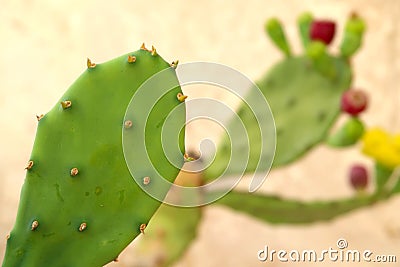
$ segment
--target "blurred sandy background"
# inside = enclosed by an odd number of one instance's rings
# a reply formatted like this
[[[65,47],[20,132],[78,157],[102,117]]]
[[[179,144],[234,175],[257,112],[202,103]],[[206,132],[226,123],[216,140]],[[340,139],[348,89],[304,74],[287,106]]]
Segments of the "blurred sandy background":
[[[328,1],[264,0],[223,1],[219,0],[193,1],[113,1],[100,1],[0,0],[0,238],[0,259],[4,254],[5,238],[14,223],[20,190],[25,175],[24,168],[29,157],[34,138],[37,121],[35,115],[47,112],[84,69],[87,56],[96,62],[102,62],[124,53],[138,49],[142,42],[155,45],[159,53],[168,61],[178,59],[182,62],[207,61],[222,63],[237,69],[255,81],[282,56],[264,35],[263,26],[266,19],[277,15],[285,25],[289,38],[296,51],[300,52],[300,41],[297,34],[296,18],[302,11],[311,10],[316,17],[332,19],[338,21],[338,34],[333,45],[333,50],[338,46],[345,19],[353,11],[357,11],[366,21],[368,27],[363,48],[354,59],[355,80],[353,84],[368,91],[371,99],[370,109],[363,115],[369,126],[380,125],[391,131],[400,132],[399,93],[400,61],[396,59],[400,54],[400,0],[332,0]],[[312,249],[321,250],[336,246],[336,240],[341,237],[346,238],[351,249],[371,249],[377,254],[395,254],[400,262],[400,196],[386,202],[345,215],[330,222],[318,223],[306,226],[272,226],[219,206],[207,207],[196,240],[176,266],[284,266],[280,262],[268,263],[259,263],[255,254],[267,244],[272,249]],[[372,163],[356,150],[334,151],[320,146],[296,164],[272,173],[261,190],[304,200],[337,198],[353,194],[345,177],[347,169],[353,162],[365,162],[370,167]],[[132,266],[133,255],[127,251],[121,257],[119,263],[114,263],[109,266]],[[190,131],[194,139],[204,128],[198,127]],[[376,266],[397,266],[398,264],[376,264]],[[309,265],[297,263],[292,265],[305,266]],[[335,263],[325,262],[329,267]],[[345,267],[351,264],[340,263]]]

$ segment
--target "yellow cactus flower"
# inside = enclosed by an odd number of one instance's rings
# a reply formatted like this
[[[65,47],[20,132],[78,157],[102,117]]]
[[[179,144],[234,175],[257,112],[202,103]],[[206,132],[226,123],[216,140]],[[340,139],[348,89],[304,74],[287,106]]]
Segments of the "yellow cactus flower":
[[[400,166],[400,134],[392,135],[384,130],[380,128],[373,128],[366,131],[362,138],[363,144],[362,152],[376,160],[379,163],[389,168],[395,168],[396,166]]]

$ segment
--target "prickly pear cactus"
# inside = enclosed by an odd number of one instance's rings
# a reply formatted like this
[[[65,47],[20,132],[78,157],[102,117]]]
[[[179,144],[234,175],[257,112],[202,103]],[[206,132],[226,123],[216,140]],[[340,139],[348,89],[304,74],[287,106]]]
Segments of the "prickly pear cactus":
[[[273,112],[276,126],[277,142],[274,166],[280,166],[291,162],[325,139],[329,130],[340,112],[340,98],[342,93],[350,87],[351,77],[351,70],[345,60],[338,58],[330,57],[332,66],[334,67],[336,74],[335,78],[331,79],[314,67],[310,59],[306,56],[288,58],[276,65],[258,84],[266,96]]]
[[[301,29],[311,27],[304,25],[312,23],[309,15],[302,15],[299,19],[299,27],[305,49],[306,55],[300,56],[287,57],[272,68],[269,72],[258,84],[268,100],[274,115],[277,131],[277,145],[274,166],[283,165],[289,163],[300,156],[312,147],[325,139],[328,132],[340,112],[340,98],[343,92],[351,87],[351,70],[347,56],[337,55],[328,55],[325,43],[309,40],[308,32]],[[362,31],[358,35],[361,40]],[[267,22],[267,28],[271,24]],[[347,44],[347,39],[343,42]],[[270,36],[275,42],[274,37]]]
[[[345,29],[344,39],[341,45],[341,54],[335,55],[329,53],[326,42],[311,39],[310,30],[313,22],[315,22],[311,14],[305,13],[299,17],[298,22],[299,31],[304,49],[304,55],[293,55],[292,51],[285,36],[284,29],[279,20],[275,18],[268,20],[264,29],[272,41],[286,57],[271,68],[257,83],[258,87],[268,101],[274,117],[276,129],[276,149],[273,167],[279,167],[290,163],[297,159],[318,144],[326,140],[330,130],[340,113],[340,101],[342,93],[350,88],[352,79],[352,72],[350,64],[351,57],[361,45],[364,28],[362,20],[354,14],[350,18]],[[243,104],[237,113],[248,130],[250,145],[255,147],[270,143],[274,136],[260,136],[259,129],[260,122],[256,120],[254,114],[258,113],[259,107],[249,107]],[[220,154],[217,153],[215,161],[205,172],[206,179],[211,180],[220,175],[226,167],[226,152],[241,153],[240,151],[230,151],[236,149],[230,147],[229,138],[223,138],[219,148]],[[250,173],[255,171],[257,167],[253,158],[260,158],[260,151],[253,148],[250,152],[249,163],[245,172]],[[271,149],[261,150],[261,159]],[[312,29],[318,35],[318,25]],[[236,126],[230,124],[231,128]],[[330,23],[333,27],[335,23]]]
[[[298,22],[299,30],[306,55],[294,56],[288,56],[272,68],[258,83],[260,88],[268,100],[274,116],[276,125],[277,143],[274,166],[280,166],[292,162],[317,144],[325,140],[332,126],[340,112],[340,100],[342,93],[350,88],[352,77],[352,73],[350,65],[350,58],[360,46],[363,33],[365,27],[363,20],[353,14],[346,25],[357,25],[357,31],[354,32],[353,27],[346,26],[344,36],[354,36],[354,38],[345,37],[340,47],[352,47],[351,52],[342,53],[338,55],[329,54],[327,50],[327,43],[311,39],[310,28],[314,28],[312,33],[318,35],[319,20],[313,20],[311,14],[307,13],[300,16]],[[279,26],[274,18],[272,26],[270,21],[266,23],[267,33],[269,28]],[[275,43],[285,41],[285,38],[280,40],[270,34],[271,38]],[[334,32],[334,23],[330,22],[332,29],[332,35]]]
[[[172,166],[164,155],[162,146],[151,145],[161,139],[162,124],[167,113],[182,103],[177,95],[181,97],[181,91],[173,67],[162,59],[153,48],[150,52],[144,46],[139,50],[97,65],[88,60],[88,68],[72,85],[50,112],[37,118],[39,122],[36,138],[30,160],[26,168],[27,172],[15,225],[8,238],[6,254],[2,267],[70,266],[79,267],[102,266],[116,259],[121,251],[137,236],[144,231],[148,222],[161,203],[142,191],[131,175],[125,161],[121,136],[124,130],[146,135],[145,140],[148,150],[148,155],[136,155],[142,157],[150,157],[151,161],[163,167],[157,170],[172,183],[179,171],[179,166]],[[166,68],[170,79],[177,81],[176,86],[161,96],[148,117],[144,128],[139,128],[135,121],[141,121],[143,107],[139,106],[135,109],[135,114],[130,114],[131,120],[124,121],[125,113],[130,100],[137,90],[149,77]],[[184,108],[174,114],[172,121],[181,129],[185,122],[185,112]],[[170,140],[179,140],[180,151],[176,151],[174,157],[183,159],[183,133],[179,138],[171,135]],[[145,166],[135,165],[142,173],[153,172]],[[152,184],[151,177],[139,177],[146,184]],[[133,154],[135,145],[134,139],[131,143]]]

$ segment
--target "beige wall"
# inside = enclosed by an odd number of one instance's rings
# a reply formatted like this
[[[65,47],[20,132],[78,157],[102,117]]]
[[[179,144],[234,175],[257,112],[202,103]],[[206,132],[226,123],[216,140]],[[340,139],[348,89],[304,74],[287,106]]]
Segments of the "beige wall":
[[[368,28],[363,48],[354,59],[355,80],[353,85],[365,89],[370,94],[371,106],[363,116],[369,126],[380,125],[392,131],[400,132],[399,108],[400,104],[399,88],[400,62],[397,58],[400,54],[400,0],[339,0],[321,1],[271,0],[221,1],[217,0],[195,1],[123,1],[110,5],[111,1],[88,1],[0,0],[0,162],[0,241],[0,259],[4,254],[6,234],[11,230],[14,221],[20,188],[24,178],[24,168],[30,154],[36,127],[35,115],[47,112],[55,103],[64,91],[85,68],[86,57],[100,62],[138,48],[142,42],[155,45],[159,53],[168,61],[178,59],[182,62],[209,61],[221,63],[236,68],[255,80],[280,58],[280,54],[265,37],[262,28],[267,17],[277,16],[285,23],[289,38],[296,50],[300,52],[299,40],[295,23],[297,15],[304,10],[311,10],[317,17],[338,20],[339,33],[332,46],[337,47],[346,16],[355,10],[366,20]],[[343,216],[331,222],[298,227],[282,226],[273,227],[223,208],[214,206],[206,208],[205,219],[201,224],[198,237],[178,266],[263,266],[256,260],[256,252],[267,244],[276,249],[324,249],[334,246],[338,237],[346,237],[353,249],[370,249],[382,254],[398,253],[400,249],[400,217],[399,212],[400,198],[396,197],[384,203]],[[371,165],[369,160],[359,155],[358,150],[334,151],[321,146],[292,167],[274,172],[261,190],[302,199],[323,199],[352,195],[351,191],[346,182],[345,173],[351,163],[358,160]],[[127,253],[122,256],[119,263],[110,266],[130,266],[132,257]],[[277,262],[268,266],[280,266]]]

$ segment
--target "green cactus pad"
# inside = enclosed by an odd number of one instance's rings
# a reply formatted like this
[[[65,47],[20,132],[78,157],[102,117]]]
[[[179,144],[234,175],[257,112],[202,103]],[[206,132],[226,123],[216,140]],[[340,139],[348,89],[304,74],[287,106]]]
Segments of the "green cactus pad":
[[[22,192],[16,223],[9,237],[3,267],[34,267],[41,266],[64,267],[89,267],[102,266],[116,258],[119,254],[143,229],[157,209],[160,203],[143,192],[130,174],[125,161],[122,144],[122,131],[139,131],[144,133],[149,152],[149,156],[152,162],[157,161],[162,167],[160,171],[172,183],[179,171],[179,167],[171,165],[165,157],[161,146],[151,146],[152,142],[161,139],[162,122],[167,114],[181,103],[176,96],[182,91],[178,86],[165,93],[154,106],[154,111],[147,120],[146,129],[137,129],[134,118],[140,118],[142,106],[137,108],[132,121],[124,121],[125,111],[133,95],[142,83],[159,71],[170,68],[170,76],[176,79],[174,69],[153,51],[142,49],[104,63],[95,65],[88,60],[88,68],[67,91],[53,109],[40,119],[36,137]],[[181,126],[185,124],[185,112],[183,108],[175,118]],[[175,156],[183,159],[182,151],[177,151]],[[179,138],[179,146],[183,148],[183,138]],[[153,170],[142,169],[143,174]],[[175,136],[170,140],[178,140]],[[137,165],[139,169],[144,167]]]
[[[305,47],[305,55],[287,57],[273,66],[257,84],[262,93],[267,100],[274,116],[276,131],[276,147],[274,161],[272,167],[277,167],[289,164],[326,139],[330,129],[340,113],[340,100],[342,93],[350,88],[352,77],[352,72],[347,58],[340,56],[333,56],[328,53],[324,44],[317,42],[310,42],[306,32],[312,19],[311,14],[306,14],[299,18],[300,34]],[[275,137],[272,133],[261,136],[260,124],[265,123],[254,118],[263,117],[260,113],[261,107],[250,107],[243,103],[239,108],[237,113],[246,129],[249,143],[250,153],[246,169],[236,170],[230,174],[239,175],[256,171],[258,166],[258,159],[267,159],[271,157],[271,146]],[[207,182],[218,177],[225,171],[230,159],[226,155],[242,155],[244,150],[242,146],[231,147],[229,138],[225,136],[221,139],[214,162],[206,169],[204,177]],[[266,22],[266,30],[269,36],[278,48],[287,52],[289,46],[284,35],[282,26],[277,19],[271,19]],[[235,133],[235,128],[242,127],[242,124],[229,123],[228,128]],[[275,34],[271,34],[271,29],[274,29]],[[249,99],[256,96],[248,95]]]
[[[362,44],[362,39],[366,26],[364,20],[359,17],[355,14],[353,14],[349,19],[346,24],[344,31],[344,35],[340,48],[341,54],[342,56],[347,58],[351,56],[358,51]]]
[[[298,158],[315,145],[324,140],[329,130],[340,112],[340,99],[342,92],[348,89],[351,83],[351,70],[348,64],[343,60],[339,58],[332,58],[334,63],[337,75],[335,79],[329,79],[320,72],[312,67],[307,57],[298,57],[287,59],[277,64],[258,84],[268,101],[273,113],[275,121],[277,134],[277,144],[275,157],[273,165],[275,167],[287,164]]]
[[[298,22],[298,26],[299,32],[302,42],[303,46],[305,49],[307,48],[309,43],[310,43],[310,30],[313,19],[312,13],[306,12],[299,16],[297,22]]]
[[[271,18],[266,22],[265,26],[265,30],[266,32],[274,43],[287,57],[291,56],[291,50],[282,26],[280,21],[276,18]]]
[[[327,144],[333,147],[344,147],[348,146],[353,145],[361,138],[364,132],[364,126],[362,122],[359,118],[355,117],[351,117],[342,125],[340,129],[337,130],[337,131],[327,138]]]
[[[274,117],[276,129],[276,149],[273,167],[281,166],[292,162],[301,156],[317,144],[325,140],[330,129],[340,112],[340,100],[342,93],[350,87],[351,79],[351,70],[346,61],[340,58],[330,57],[337,74],[335,79],[331,79],[315,68],[308,57],[292,57],[285,59],[274,66],[265,77],[257,84],[270,105]],[[256,121],[254,114],[263,109],[259,107],[249,107],[243,103],[237,113],[246,127],[249,138],[250,152],[249,160],[245,172],[250,173],[256,170],[259,158],[271,158],[270,152],[274,150],[267,147],[272,143],[274,136],[270,135],[261,137],[259,124],[268,122]],[[219,176],[227,166],[228,160],[226,156],[230,153],[242,154],[243,147],[231,147],[229,138],[225,137],[221,141],[214,161],[205,172],[205,180],[211,180]],[[239,124],[228,125],[230,132],[235,131],[233,126],[243,127]],[[258,149],[263,141],[264,145],[262,150]],[[240,174],[241,169],[235,174]]]

